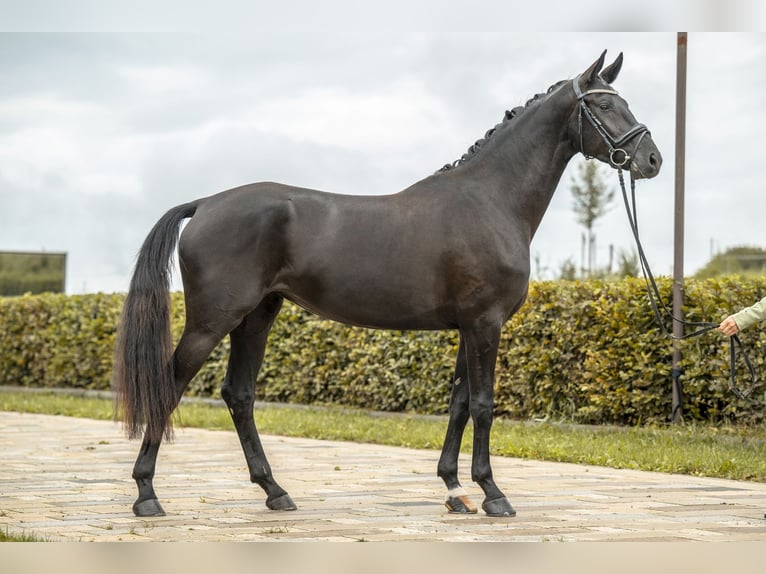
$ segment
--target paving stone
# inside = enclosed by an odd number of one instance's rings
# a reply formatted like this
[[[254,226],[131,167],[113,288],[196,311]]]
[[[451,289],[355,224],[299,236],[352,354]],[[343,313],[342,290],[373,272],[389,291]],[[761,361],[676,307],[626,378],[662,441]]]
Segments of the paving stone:
[[[753,483],[497,457],[492,459],[495,478],[506,491],[519,515],[513,518],[490,518],[483,515],[450,515],[443,505],[444,487],[435,474],[439,452],[350,443],[262,436],[276,479],[288,490],[300,509],[284,513],[267,510],[263,491],[251,482],[235,432],[177,429],[175,442],[161,447],[154,484],[168,517],[134,518],[131,508],[136,492],[130,475],[140,442],[126,440],[117,423],[53,416],[0,412],[0,529],[63,541],[386,541],[743,541],[766,540],[766,484]],[[461,454],[461,469],[469,496],[480,505],[481,490],[468,480],[470,457]]]

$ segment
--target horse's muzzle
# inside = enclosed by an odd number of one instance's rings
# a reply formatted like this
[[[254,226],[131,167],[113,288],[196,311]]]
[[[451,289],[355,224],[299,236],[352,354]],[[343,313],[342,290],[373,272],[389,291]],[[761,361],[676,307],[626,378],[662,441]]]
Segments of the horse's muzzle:
[[[658,175],[663,161],[662,156],[650,136],[648,135],[641,140],[639,147],[634,152],[630,167],[630,172],[634,179],[649,179]]]

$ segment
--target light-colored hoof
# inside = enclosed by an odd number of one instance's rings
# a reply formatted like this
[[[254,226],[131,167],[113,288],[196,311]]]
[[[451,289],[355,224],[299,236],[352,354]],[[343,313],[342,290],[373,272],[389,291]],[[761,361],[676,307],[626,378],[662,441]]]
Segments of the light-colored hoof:
[[[474,514],[478,512],[477,508],[466,494],[461,496],[449,497],[445,500],[445,505],[450,513],[465,514]]]

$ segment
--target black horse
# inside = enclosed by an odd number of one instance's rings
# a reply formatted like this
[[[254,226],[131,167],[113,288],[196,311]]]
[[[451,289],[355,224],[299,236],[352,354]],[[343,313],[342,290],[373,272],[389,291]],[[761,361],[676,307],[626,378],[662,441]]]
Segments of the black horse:
[[[481,508],[490,516],[515,516],[515,510],[494,481],[490,465],[489,437],[493,416],[493,382],[501,328],[526,300],[530,267],[530,244],[569,160],[579,152],[645,179],[657,176],[662,158],[644,125],[637,123],[626,102],[610,86],[622,67],[622,55],[604,69],[605,53],[576,79],[562,81],[509,113],[460,159],[398,193],[384,196],[356,196],[327,193],[268,182],[239,187],[169,209],[152,229],[139,252],[119,328],[114,369],[114,385],[129,437],[144,436],[133,474],[139,493],[133,509],[137,516],[164,515],[152,485],[161,439],[171,437],[171,416],[188,384],[215,346],[228,334],[232,347],[221,393],[230,411],[244,451],[252,481],[264,488],[268,509],[295,510],[291,497],[274,481],[253,418],[254,390],[269,331],[285,298],[325,318],[362,327],[403,330],[458,329],[460,337],[446,435],[437,471],[448,489],[446,505],[451,512],[477,512],[458,480],[458,455],[464,429],[470,416],[475,426],[471,475],[486,495]],[[169,294],[170,265],[177,243],[186,304],[185,330],[174,351],[169,324]],[[180,225],[185,218],[191,218],[178,240]]]

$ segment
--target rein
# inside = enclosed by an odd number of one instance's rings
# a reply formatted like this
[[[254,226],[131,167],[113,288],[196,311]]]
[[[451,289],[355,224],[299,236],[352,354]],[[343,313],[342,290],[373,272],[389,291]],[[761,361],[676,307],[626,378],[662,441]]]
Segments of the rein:
[[[579,75],[572,80],[573,89],[579,104],[578,121],[580,152],[588,159],[593,158],[584,150],[583,139],[583,117],[585,117],[607,145],[609,150],[609,161],[618,171],[618,176],[631,230],[635,241],[651,307],[662,332],[673,340],[683,340],[696,337],[718,328],[719,323],[686,321],[675,316],[662,300],[654,276],[651,271],[639,237],[635,193],[635,181],[631,172],[631,200],[629,201],[622,169],[630,164],[632,157],[622,146],[633,138],[638,137],[633,149],[638,150],[643,138],[650,130],[643,124],[637,123],[619,137],[612,137],[585,101],[586,96],[593,94],[602,94],[619,95],[616,90],[605,88],[597,88],[582,92],[579,85]],[[756,376],[753,366],[738,335],[734,334],[730,338],[730,389],[736,397],[744,400],[750,396],[756,385]],[[751,385],[745,393],[737,386],[736,373],[737,347],[739,349],[750,374]],[[678,337],[666,329],[660,308],[671,321],[696,329],[692,332]]]
[[[618,176],[629,223],[637,248],[643,275],[646,283],[650,304],[662,332],[673,340],[682,340],[694,338],[718,328],[720,323],[688,321],[676,317],[662,300],[653,274],[650,268],[639,237],[635,193],[635,181],[631,174],[631,193],[629,201],[622,169],[618,166]],[[735,334],[730,337],[730,350],[729,354],[730,372],[730,389],[737,398],[745,400],[751,395],[756,385],[756,374],[739,335]],[[737,347],[750,374],[750,387],[747,391],[743,391],[738,387],[736,373]],[[665,326],[660,308],[673,322],[679,323],[686,327],[694,327],[695,331],[678,336],[668,331]]]

